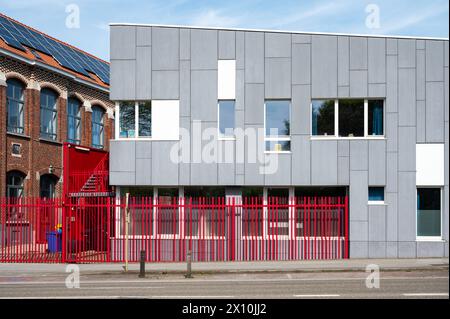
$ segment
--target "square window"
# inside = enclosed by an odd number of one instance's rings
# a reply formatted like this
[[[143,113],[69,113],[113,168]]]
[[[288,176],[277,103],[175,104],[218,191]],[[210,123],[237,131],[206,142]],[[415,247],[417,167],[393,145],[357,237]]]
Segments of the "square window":
[[[312,100],[312,136],[320,136],[335,135],[335,100]]]
[[[235,100],[222,100],[218,102],[219,112],[219,137],[234,137],[235,121]]]
[[[384,202],[384,187],[369,187],[368,192],[368,198],[369,202]]]
[[[364,99],[344,99],[339,101],[339,136],[346,137],[364,137]]]
[[[368,136],[382,136],[384,133],[384,113],[383,109],[384,101],[382,100],[368,100]]]
[[[441,237],[441,188],[417,188],[417,236],[422,237]]]

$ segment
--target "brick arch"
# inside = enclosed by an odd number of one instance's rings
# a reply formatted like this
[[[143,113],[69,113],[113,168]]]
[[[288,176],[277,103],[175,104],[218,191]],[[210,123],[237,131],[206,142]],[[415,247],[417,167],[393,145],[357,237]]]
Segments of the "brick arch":
[[[40,84],[39,82],[40,90],[42,90],[44,88],[48,88],[54,90],[60,96],[58,97],[62,97],[66,98],[68,96],[64,96],[64,91],[62,91],[59,87],[52,83],[48,82],[41,82]]]
[[[78,99],[81,103],[82,106],[85,103],[86,99],[80,94],[76,92],[71,92],[68,94],[68,98],[74,98]]]
[[[103,108],[104,112],[107,113],[109,108],[107,106],[105,103],[99,100],[93,100],[91,101],[90,102],[91,108],[95,106],[101,106],[99,107]]]
[[[6,172],[6,176],[10,173],[17,172],[23,175],[24,177],[24,179],[26,179],[28,174],[23,171],[20,165],[11,165],[12,167]]]
[[[30,88],[31,82],[32,81],[27,80],[27,78],[21,74],[16,72],[9,72],[5,74],[5,76],[6,80],[11,79],[16,79],[23,83],[26,88]]]

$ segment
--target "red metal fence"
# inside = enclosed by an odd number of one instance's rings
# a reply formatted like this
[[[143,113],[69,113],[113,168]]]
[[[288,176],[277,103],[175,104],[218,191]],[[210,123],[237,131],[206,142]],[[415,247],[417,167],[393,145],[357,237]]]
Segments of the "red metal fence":
[[[299,260],[304,259],[335,259],[348,258],[348,197],[269,198],[265,200],[261,198],[169,198],[131,197],[128,201],[111,197],[73,197],[64,201],[60,199],[51,200],[30,198],[19,199],[0,199],[0,262],[123,262],[127,259],[131,262],[139,262],[141,249],[145,251],[147,262],[168,262],[185,261],[187,253],[191,250],[193,261]]]

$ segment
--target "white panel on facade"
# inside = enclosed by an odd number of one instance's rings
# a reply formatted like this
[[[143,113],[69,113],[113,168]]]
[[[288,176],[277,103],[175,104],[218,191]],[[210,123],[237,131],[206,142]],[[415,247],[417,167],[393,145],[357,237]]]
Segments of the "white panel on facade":
[[[218,99],[223,99],[221,100],[227,99],[231,100],[236,98],[235,90],[236,86],[236,60],[218,60]]]
[[[152,139],[157,140],[179,140],[179,100],[153,100],[151,114],[152,112]]]
[[[416,144],[416,185],[423,186],[439,186],[444,185],[444,144]]]

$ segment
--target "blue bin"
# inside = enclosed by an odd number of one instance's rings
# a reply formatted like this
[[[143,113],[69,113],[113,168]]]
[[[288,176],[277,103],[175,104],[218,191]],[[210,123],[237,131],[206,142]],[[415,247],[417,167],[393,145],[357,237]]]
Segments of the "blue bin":
[[[56,231],[52,231],[54,232],[46,232],[46,237],[48,245],[48,250],[50,253],[54,253],[61,252],[62,250],[62,234]]]

